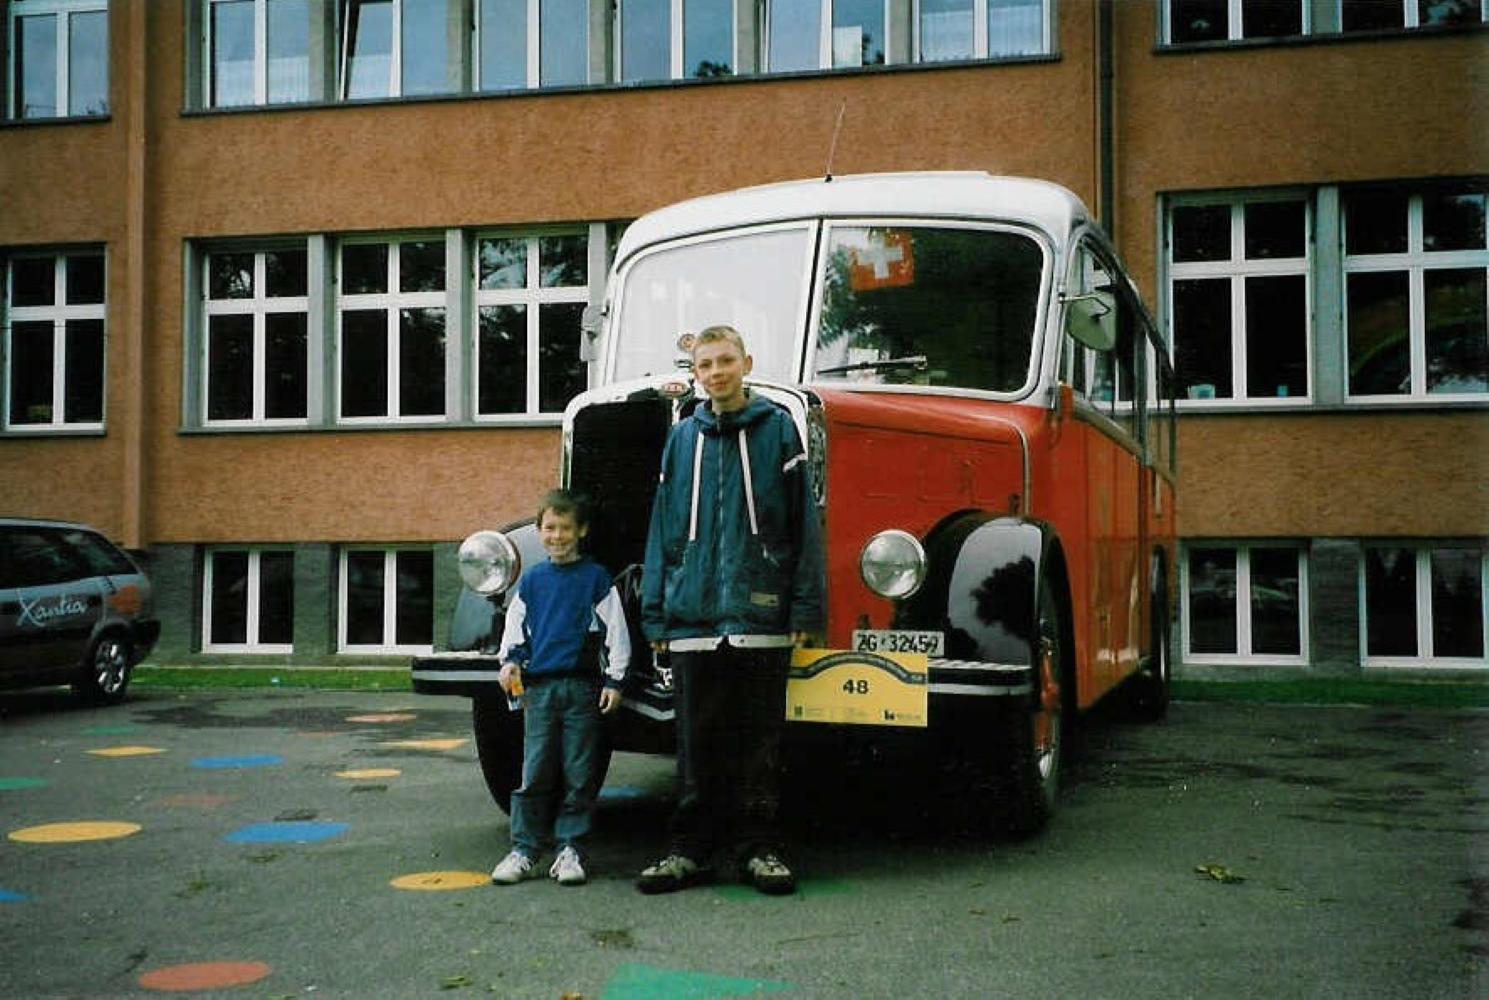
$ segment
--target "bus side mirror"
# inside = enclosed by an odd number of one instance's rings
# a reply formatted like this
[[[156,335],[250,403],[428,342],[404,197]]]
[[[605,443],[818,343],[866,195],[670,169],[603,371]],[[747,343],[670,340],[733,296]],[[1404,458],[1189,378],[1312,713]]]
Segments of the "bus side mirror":
[[[1089,348],[1099,351],[1110,351],[1115,347],[1117,336],[1117,318],[1115,296],[1109,291],[1099,290],[1065,299],[1066,308],[1065,317],[1066,330],[1076,341]]]
[[[603,307],[593,304],[589,304],[584,307],[581,319],[580,360],[585,363],[589,363],[597,359],[598,354],[597,349],[605,311]]]

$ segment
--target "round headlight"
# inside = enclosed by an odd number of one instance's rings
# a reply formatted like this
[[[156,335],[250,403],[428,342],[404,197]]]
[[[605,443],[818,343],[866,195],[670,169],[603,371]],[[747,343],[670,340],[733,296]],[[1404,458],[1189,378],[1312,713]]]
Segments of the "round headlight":
[[[859,562],[861,577],[870,590],[883,597],[897,599],[912,596],[924,582],[926,571],[926,556],[923,548],[917,539],[909,533],[898,529],[891,529],[879,533],[869,540],[862,549]]]
[[[521,571],[521,558],[515,545],[504,533],[484,529],[469,536],[460,544],[457,557],[458,570],[466,586],[478,594],[491,595],[502,593],[512,586]]]

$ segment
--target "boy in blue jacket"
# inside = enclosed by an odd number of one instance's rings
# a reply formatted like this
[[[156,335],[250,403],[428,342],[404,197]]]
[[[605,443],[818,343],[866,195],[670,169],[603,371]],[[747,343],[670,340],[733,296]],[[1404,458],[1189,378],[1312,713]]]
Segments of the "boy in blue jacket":
[[[710,858],[717,849],[732,849],[744,877],[763,893],[793,893],[796,877],[781,857],[779,830],[779,749],[785,721],[786,683],[792,648],[822,629],[822,557],[818,513],[812,494],[806,453],[790,414],[743,385],[753,363],[737,330],[717,325],[697,334],[692,349],[694,379],[708,398],[669,432],[650,524],[643,576],[642,626],[653,648],[670,654],[677,704],[679,796],[672,824],[669,855],[640,873],[636,886],[646,894],[673,891],[711,879]]]
[[[587,880],[579,848],[589,832],[598,785],[599,716],[616,710],[631,648],[622,604],[608,571],[579,551],[590,520],[585,503],[565,490],[553,490],[540,501],[537,532],[550,559],[525,570],[507,612],[500,647],[500,683],[510,693],[521,692],[525,731],[522,785],[511,796],[511,851],[491,872],[495,884],[513,884],[537,875],[536,858],[550,840],[560,848],[548,874],[561,885],[581,885]],[[559,790],[564,793],[555,817],[554,804]]]

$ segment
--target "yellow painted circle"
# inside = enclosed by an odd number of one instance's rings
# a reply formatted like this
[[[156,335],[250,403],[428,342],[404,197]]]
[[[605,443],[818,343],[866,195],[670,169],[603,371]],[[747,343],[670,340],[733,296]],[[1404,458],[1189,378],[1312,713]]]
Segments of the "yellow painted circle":
[[[121,746],[115,747],[98,749],[86,751],[90,754],[107,757],[126,757],[158,754],[167,752],[161,748],[142,746]]]
[[[401,776],[401,770],[393,768],[366,768],[364,769],[353,769],[336,772],[335,776],[342,778],[358,780],[363,779],[391,778]]]
[[[490,877],[486,873],[466,871],[432,871],[401,876],[392,880],[390,884],[397,888],[420,891],[436,891],[469,888],[490,883]]]
[[[142,827],[138,824],[124,822],[85,821],[51,824],[12,831],[9,835],[10,840],[28,843],[70,843],[121,838],[138,832]]]
[[[464,738],[437,738],[433,739],[419,739],[388,741],[380,744],[381,746],[425,750],[450,750],[458,748],[468,741]]]

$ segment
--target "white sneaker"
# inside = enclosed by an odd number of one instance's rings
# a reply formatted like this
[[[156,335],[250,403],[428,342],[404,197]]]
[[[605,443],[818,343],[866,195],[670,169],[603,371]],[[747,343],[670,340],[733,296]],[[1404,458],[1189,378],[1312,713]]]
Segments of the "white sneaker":
[[[519,851],[513,850],[496,865],[491,874],[491,881],[496,884],[514,884],[537,875],[533,859]]]
[[[564,847],[559,853],[549,871],[550,878],[554,879],[561,885],[583,885],[587,880],[587,876],[581,864],[578,853],[571,847]]]

